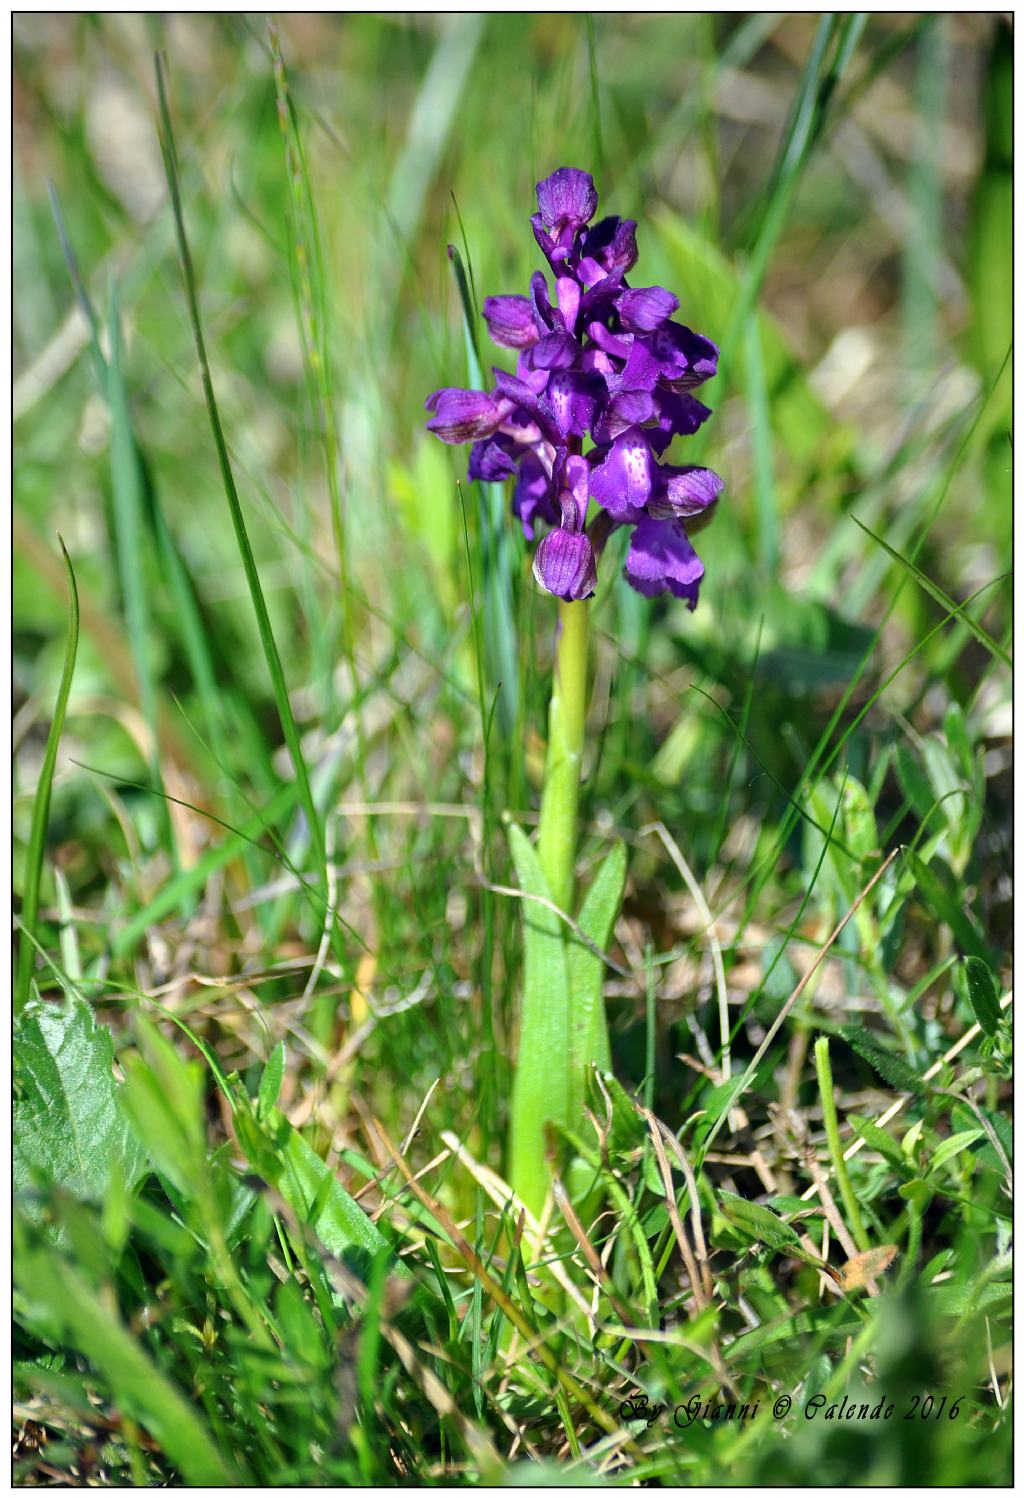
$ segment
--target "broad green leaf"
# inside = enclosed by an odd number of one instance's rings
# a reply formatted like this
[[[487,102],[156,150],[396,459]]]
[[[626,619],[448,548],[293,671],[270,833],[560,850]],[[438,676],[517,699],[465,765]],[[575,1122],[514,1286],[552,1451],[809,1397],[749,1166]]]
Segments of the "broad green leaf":
[[[738,1072],[727,1081],[709,1088],[701,1094],[701,1102],[705,1112],[696,1122],[693,1138],[698,1147],[697,1165],[702,1164],[705,1150],[710,1147],[709,1139],[713,1138],[720,1124],[746,1086],[754,1082],[754,1077],[748,1078],[745,1072]]]
[[[333,1171],[313,1150],[283,1116],[275,1113],[271,1120],[272,1126],[283,1135],[282,1170],[277,1183],[286,1200],[314,1230],[326,1247],[341,1257],[353,1248],[362,1249],[374,1256],[383,1250],[390,1252],[390,1246],[365,1212],[344,1189]],[[408,1270],[402,1264],[399,1271],[407,1274]]]
[[[1014,1153],[1013,1142],[1013,1122],[1008,1116],[983,1108],[983,1115],[997,1136],[1008,1160],[1012,1162]],[[1003,1163],[991,1142],[985,1142],[976,1152],[980,1161],[987,1167],[999,1170],[1004,1170]],[[954,1119],[959,1111],[963,1116],[968,1117],[967,1110],[954,1109]]]
[[[906,1161],[896,1140],[872,1121],[855,1114],[847,1114],[847,1121],[859,1137],[864,1139],[865,1143],[897,1167],[905,1167]]]
[[[37,1001],[26,1006],[14,1031],[15,1098],[13,1110],[13,1174],[15,1190],[30,1189],[36,1175],[81,1199],[103,1202],[116,1175],[130,1184],[137,1178],[141,1163],[139,1146],[118,1103],[121,1089],[112,1075],[113,1047],[110,1031],[97,1023],[91,1007],[77,998],[64,1006]]]
[[[927,1086],[902,1058],[876,1044],[873,1036],[860,1026],[847,1025],[840,1028],[840,1034],[857,1053],[862,1056],[887,1083],[898,1090],[913,1092],[927,1091]]]
[[[926,1287],[931,1285],[937,1276],[943,1272],[954,1257],[954,1250],[948,1247],[941,1250],[930,1259],[920,1274],[920,1282],[922,1286]]]
[[[966,798],[961,778],[947,746],[936,733],[922,739],[922,756],[926,772],[933,788],[936,800],[941,801],[944,810],[948,807],[953,817],[959,816]]]
[[[946,740],[957,761],[961,777],[968,785],[976,782],[978,765],[967,722],[963,709],[958,702],[953,701],[946,710],[943,724]]]
[[[864,786],[852,776],[847,776],[843,791],[843,813],[847,844],[856,857],[865,859],[878,854],[879,848],[877,826],[873,807]]]
[[[19,1295],[18,1318],[62,1353],[70,1348],[83,1355],[107,1382],[120,1413],[137,1420],[159,1444],[190,1486],[232,1485],[240,1480],[231,1462],[220,1454],[205,1423],[144,1351],[141,1338],[122,1324],[116,1313],[113,1293],[102,1298],[58,1252],[32,1232],[22,1218],[14,1217],[14,1279]]]
[[[861,1325],[859,1318],[851,1312],[845,1300],[837,1300],[835,1304],[822,1310],[804,1311],[794,1315],[789,1308],[778,1320],[768,1323],[738,1337],[723,1350],[728,1363],[741,1362],[748,1356],[776,1342],[783,1341],[792,1347],[794,1337],[805,1335],[817,1345],[824,1341],[831,1341],[837,1348],[841,1347],[850,1333]]]
[[[796,1254],[803,1259],[807,1255],[795,1230],[767,1207],[750,1202],[730,1192],[719,1190],[717,1194],[721,1212],[730,1223],[746,1236],[771,1248]]]
[[[985,944],[972,918],[954,893],[948,887],[932,865],[926,864],[920,856],[909,848],[904,851],[904,857],[923,897],[933,914],[949,927],[962,950],[971,955],[982,957],[986,955]]]
[[[828,840],[826,856],[821,869],[819,888],[823,897],[829,895],[843,908],[850,908],[855,902],[860,883],[860,871],[840,845],[844,829],[835,814],[840,798],[841,784],[824,779],[812,789],[808,797],[812,814],[821,829],[835,828],[835,832]],[[812,829],[806,829],[808,853],[813,847],[815,856],[823,840],[822,834]]]
[[[274,1295],[274,1314],[282,1330],[285,1344],[291,1356],[296,1356],[326,1375],[331,1361],[329,1343],[325,1344],[325,1340],[296,1279],[290,1278],[277,1285]]]
[[[366,1282],[375,1261],[383,1257],[394,1274],[408,1279],[410,1271],[362,1208],[344,1188],[333,1170],[309,1145],[281,1112],[273,1108],[263,1120],[241,1094],[235,1102],[234,1121],[239,1141],[254,1170],[276,1188],[302,1224],[307,1226],[330,1253],[347,1264]],[[434,1302],[434,1294],[422,1280],[417,1287],[410,1306],[421,1310]]]
[[[523,995],[511,1119],[511,1182],[518,1195],[535,1215],[540,1213],[547,1190],[544,1127],[546,1122],[569,1125],[569,982],[562,922],[555,912],[532,898],[522,902],[524,942]],[[549,889],[533,846],[519,827],[509,824],[508,837],[520,888],[524,894],[550,899]]]
[[[944,824],[944,807],[935,808],[936,797],[923,770],[913,752],[905,744],[897,744],[895,752],[895,763],[897,778],[903,791],[919,821],[927,824],[932,830]]]
[[[915,1212],[922,1214],[927,1208],[934,1194],[933,1187],[925,1180],[918,1177],[905,1183],[898,1188],[900,1197],[907,1201]]]
[[[979,1290],[972,1279],[964,1284],[944,1284],[929,1289],[927,1306],[935,1316],[960,1318],[984,1312],[986,1316],[1009,1315],[1012,1311],[1013,1283],[1009,1280],[987,1283]]]
[[[963,983],[976,1020],[985,1034],[992,1035],[997,1032],[1001,1019],[998,990],[989,966],[980,957],[968,956],[962,964]]]
[[[155,1169],[187,1200],[203,1194],[210,1179],[203,1105],[204,1079],[198,1062],[184,1060],[161,1032],[137,1017],[135,1027],[141,1053],[123,1058],[128,1080],[119,1098]]]
[[[977,1140],[984,1136],[984,1130],[976,1127],[955,1134],[943,1140],[934,1151],[929,1164],[931,1170],[937,1170],[943,1165],[954,1158]]]
[[[286,1055],[285,1045],[283,1041],[273,1048],[262,1074],[258,1091],[257,1112],[260,1119],[265,1118],[276,1105],[283,1080]]]
[[[570,1117],[578,1116],[585,1094],[587,1069],[591,1063],[606,1071],[611,1065],[603,992],[604,963],[572,933],[567,932],[567,965],[570,999]],[[626,878],[627,858],[626,844],[616,843],[603,862],[584,900],[577,920],[581,929],[600,950],[607,950],[621,903]]]

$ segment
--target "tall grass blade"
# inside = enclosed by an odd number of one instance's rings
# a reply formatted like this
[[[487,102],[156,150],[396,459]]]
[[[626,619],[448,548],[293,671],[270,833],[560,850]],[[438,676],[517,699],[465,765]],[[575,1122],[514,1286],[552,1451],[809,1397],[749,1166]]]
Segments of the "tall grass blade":
[[[586,30],[590,92],[590,118],[593,158],[593,170],[602,191],[606,190],[605,171],[605,158],[601,118],[597,54],[593,14],[587,12],[584,17]]]
[[[510,735],[515,727],[518,705],[518,650],[512,582],[512,536],[505,485],[477,482],[480,499],[478,510],[480,544],[482,556],[482,587],[484,626],[484,658],[492,691],[500,687],[497,705],[498,717],[503,733]],[[475,313],[470,284],[460,254],[454,246],[449,245],[448,253],[463,312],[469,384],[473,389],[485,388],[478,350]]]
[[[752,438],[757,519],[758,559],[766,579],[774,578],[777,573],[780,553],[778,503],[774,474],[770,400],[766,386],[758,317],[750,317],[745,332],[745,344],[748,402],[752,420]]]
[[[272,683],[276,706],[308,822],[310,839],[326,890],[326,850],[324,832],[314,799],[287,688],[282,663],[271,625],[235,483],[214,392],[199,311],[197,286],[185,228],[174,143],[162,61],[158,55],[156,61],[161,148],[171,199],[187,305],[199,364],[206,404],[234,532],[256,618],[263,651]]]
[[[901,554],[855,516],[853,516],[855,523],[880,546],[896,562],[938,603],[951,615],[958,615],[963,624],[986,650],[1008,668],[1012,670],[1012,659],[1005,650],[983,627],[966,612],[966,605],[958,605],[912,561]]]
[[[354,654],[355,631],[350,584],[349,547],[339,479],[339,448],[336,422],[330,326],[318,215],[294,103],[288,81],[276,22],[270,21],[268,30],[277,96],[279,122],[283,136],[291,212],[291,256],[307,386],[322,449],[341,590],[344,645],[354,697],[358,747],[365,791],[364,750],[358,679]]]
[[[752,237],[752,248],[741,292],[725,339],[719,374],[733,355],[739,337],[756,302],[772,254],[791,207],[792,201],[814,146],[821,137],[836,88],[851,58],[866,23],[866,16],[856,14],[845,17],[841,24],[835,15],[826,14],[821,17],[810,54],[804,68],[788,126]],[[826,62],[835,40],[835,58],[830,68]]]
[[[908,229],[904,253],[903,306],[906,340],[906,361],[918,392],[924,392],[938,356],[940,295],[938,275],[941,254],[944,247],[943,202],[940,162],[934,146],[943,131],[950,57],[944,17],[929,16],[917,52],[917,63],[914,153],[910,171]]]
[[[149,767],[154,790],[162,790],[157,713],[157,686],[152,669],[150,646],[151,624],[149,602],[150,593],[145,564],[142,481],[123,371],[118,282],[111,282],[108,334],[110,354],[106,371],[107,398],[111,416],[111,471],[114,520],[114,539],[126,627],[135,670],[141,709],[150,737]],[[175,859],[176,847],[166,803],[161,798],[158,802],[161,839]]]
[[[173,598],[172,624],[176,627],[202,707],[205,732],[222,767],[229,765],[228,733],[223,702],[224,688],[218,681],[218,666],[222,677],[231,674],[232,665],[228,651],[217,653],[203,620],[196,583],[168,525],[144,451],[133,429],[131,433],[141,491],[143,518],[152,530],[161,572]],[[98,388],[104,399],[109,401],[112,385],[107,360],[101,348],[99,319],[81,274],[53,182],[47,183],[56,229],[75,297],[90,329],[89,348]],[[233,710],[242,714],[244,730],[259,732],[245,694],[233,694]],[[131,416],[125,401],[126,415]]]
[[[486,14],[452,13],[440,18],[437,43],[415,101],[402,150],[391,177],[387,194],[387,214],[402,242],[410,242],[420,222],[425,195],[457,119],[463,90],[488,23]]]

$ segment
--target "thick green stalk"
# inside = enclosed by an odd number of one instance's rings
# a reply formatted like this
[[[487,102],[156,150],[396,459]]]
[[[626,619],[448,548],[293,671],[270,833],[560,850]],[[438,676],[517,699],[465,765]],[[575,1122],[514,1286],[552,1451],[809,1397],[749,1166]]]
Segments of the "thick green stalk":
[[[560,910],[572,913],[580,774],[587,701],[587,660],[589,605],[585,602],[560,602],[557,646],[549,714],[549,736],[539,828],[538,855],[553,900]]]
[[[524,911],[524,976],[519,1045],[510,1119],[510,1179],[517,1195],[538,1218],[550,1184],[544,1125],[549,1121],[564,1127],[572,1121],[571,1097],[582,1098],[582,1052],[574,1064],[574,1038],[587,1052],[596,1047],[604,1060],[608,1049],[591,1038],[598,1021],[593,1015],[577,1038],[573,1006],[563,922],[548,908],[532,904]],[[560,911],[572,914],[580,772],[586,707],[589,608],[586,602],[559,603],[559,621],[549,715],[549,736],[537,850],[516,827],[510,828],[510,841],[520,886],[525,892],[550,898]]]

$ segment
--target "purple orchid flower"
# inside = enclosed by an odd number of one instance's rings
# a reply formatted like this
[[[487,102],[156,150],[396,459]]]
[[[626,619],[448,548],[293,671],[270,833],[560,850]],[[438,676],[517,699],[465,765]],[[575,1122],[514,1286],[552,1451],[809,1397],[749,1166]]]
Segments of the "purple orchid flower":
[[[710,519],[724,486],[708,468],[662,462],[675,437],[693,435],[712,413],[692,392],[717,372],[718,349],[710,340],[674,319],[679,299],[662,287],[631,286],[626,279],[638,260],[634,221],[608,217],[592,224],[599,200],[589,173],[564,166],[536,185],[538,210],[530,222],[554,279],[553,293],[544,274],[533,274],[529,296],[511,294],[487,297],[482,312],[494,343],[518,354],[515,374],[495,368],[495,387],[487,392],[443,388],[427,399],[428,429],[448,444],[472,443],[468,477],[492,483],[515,477],[512,508],[530,542],[543,526],[532,569],[541,589],[568,602],[590,598],[596,585],[598,556],[611,530],[633,526],[624,575],[646,597],[667,592],[695,607],[704,570],[688,536]],[[588,533],[587,516],[591,500],[598,505]]]

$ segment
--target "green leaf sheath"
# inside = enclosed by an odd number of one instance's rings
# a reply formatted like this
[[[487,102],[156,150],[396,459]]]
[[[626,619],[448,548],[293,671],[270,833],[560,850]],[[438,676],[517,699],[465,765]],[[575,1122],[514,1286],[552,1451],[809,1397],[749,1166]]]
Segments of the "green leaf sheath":
[[[544,1126],[547,1121],[568,1129],[579,1127],[590,1063],[609,1070],[610,1056],[602,989],[604,964],[595,951],[552,910],[531,899],[524,907],[524,976],[519,1048],[512,1103],[510,1179],[520,1198],[537,1214],[542,1208],[550,1176],[544,1157]],[[511,848],[521,891],[550,901],[566,915],[573,909],[581,761],[586,718],[589,609],[585,603],[561,603],[549,719],[549,736],[537,851],[517,826],[509,827]],[[593,946],[603,951],[610,940],[626,879],[626,849],[616,844],[600,868],[579,912],[579,928]]]
[[[585,1099],[588,1067],[593,1063],[603,1070],[610,1069],[611,1061],[603,994],[604,962],[572,932],[567,932],[567,961],[570,997],[570,1070],[569,1093],[570,1122],[577,1121]],[[606,950],[611,938],[625,886],[627,859],[625,843],[616,843],[605,858],[583,902],[578,921],[581,930],[600,950]]]
[[[549,734],[538,844],[539,860],[553,901],[564,912],[572,909],[580,775],[586,712],[589,605],[582,602],[560,603],[557,647],[549,715]]]
[[[561,918],[535,898],[522,901],[524,940],[523,992],[518,1053],[511,1110],[510,1181],[518,1196],[535,1216],[541,1212],[548,1185],[548,1172],[544,1157],[544,1122],[566,1123],[569,1104],[569,985]],[[509,840],[518,880],[522,893],[550,900],[552,895],[533,846],[518,826],[509,826]]]

